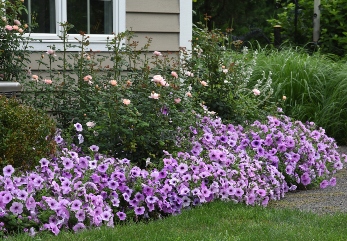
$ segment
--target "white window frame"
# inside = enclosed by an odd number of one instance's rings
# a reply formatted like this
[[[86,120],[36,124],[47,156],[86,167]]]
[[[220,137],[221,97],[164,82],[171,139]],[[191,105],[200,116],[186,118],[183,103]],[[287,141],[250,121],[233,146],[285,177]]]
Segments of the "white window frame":
[[[31,38],[34,40],[28,44],[33,47],[32,51],[47,51],[48,47],[54,45],[56,49],[63,50],[63,41],[59,37],[61,34],[63,29],[59,23],[67,21],[67,0],[55,0],[56,18],[56,33],[35,33],[25,34],[26,36]],[[124,32],[126,27],[126,0],[113,0],[113,33],[118,34],[116,33]],[[86,47],[86,51],[90,49],[95,50],[106,51],[107,49],[106,45],[108,36],[111,40],[113,37],[113,35],[103,34],[86,34],[89,38],[90,44]],[[74,38],[81,39],[81,36],[78,34],[68,34],[68,42],[72,44],[76,43],[77,45],[78,41]],[[80,48],[72,48],[68,51],[80,51]]]

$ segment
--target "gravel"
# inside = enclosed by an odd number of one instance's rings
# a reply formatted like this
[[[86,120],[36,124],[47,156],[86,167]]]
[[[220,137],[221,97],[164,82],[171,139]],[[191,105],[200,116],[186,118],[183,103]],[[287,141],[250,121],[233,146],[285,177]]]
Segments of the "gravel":
[[[284,198],[278,201],[274,201],[269,204],[270,207],[279,208],[288,208],[311,212],[319,214],[326,214],[347,213],[347,169],[345,166],[343,169],[338,171],[335,176],[337,180],[336,186],[332,187],[328,187],[324,189],[302,190],[286,193]],[[343,146],[338,149],[340,153],[344,153],[347,154],[347,147]]]

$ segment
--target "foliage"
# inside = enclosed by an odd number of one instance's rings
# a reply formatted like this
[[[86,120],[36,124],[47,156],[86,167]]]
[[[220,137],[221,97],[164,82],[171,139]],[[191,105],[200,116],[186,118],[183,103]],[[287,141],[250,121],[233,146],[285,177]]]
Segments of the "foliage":
[[[241,47],[240,42],[234,42],[230,43],[225,35],[217,29],[209,31],[205,28],[194,27],[192,46],[194,47],[191,56],[186,54],[185,61],[183,67],[187,78],[186,82],[190,84],[195,95],[204,102],[211,111],[215,111],[225,122],[242,123],[245,121],[253,121],[259,119],[265,119],[268,114],[276,111],[275,104],[268,101],[272,94],[271,81],[271,73],[265,74],[259,78],[258,82],[250,85],[249,81],[256,63],[257,55],[257,51],[249,52],[247,47]]]
[[[345,61],[334,61],[327,56],[319,53],[311,55],[300,48],[284,48],[280,50],[265,50],[259,51],[257,62],[250,83],[256,83],[256,80],[262,76],[263,72],[272,72],[272,77],[273,81],[272,86],[274,89],[273,100],[281,100],[281,105],[285,114],[293,118],[304,122],[311,121],[324,128],[329,136],[335,138],[340,145],[345,145],[347,141],[346,137],[347,127],[346,123],[347,113],[346,71],[347,67]]]
[[[61,37],[65,47],[61,50],[57,50],[53,45],[38,61],[40,68],[38,75],[33,75],[32,80],[23,82],[25,92],[23,98],[24,102],[51,112],[64,132],[71,131],[72,121],[84,124],[88,123],[89,127],[83,130],[84,141],[90,145],[97,142],[101,152],[128,158],[144,167],[146,159],[158,160],[162,155],[162,149],[173,151],[177,148],[175,144],[177,138],[183,135],[186,129],[195,122],[195,117],[192,98],[186,83],[180,80],[181,75],[178,65],[178,56],[171,57],[167,54],[163,54],[157,51],[150,53],[148,49],[151,39],[141,48],[133,38],[133,33],[129,32],[121,33],[110,39],[107,45],[109,52],[103,54],[87,50],[89,42],[88,36],[81,33],[78,46],[73,46],[67,42],[67,32],[73,26],[63,23],[64,31]],[[80,54],[67,52],[67,48],[73,47],[80,49]],[[52,65],[58,65],[62,69],[54,69]],[[44,77],[48,70],[49,77]]]
[[[27,106],[21,105],[16,99],[9,99],[4,96],[0,96],[0,166],[4,166],[10,164],[17,168],[21,168],[23,170],[32,168],[37,165],[39,160],[43,157],[54,153],[55,147],[55,142],[51,139],[55,133],[55,123],[44,113]]]
[[[341,56],[345,55],[346,51],[347,36],[346,27],[346,16],[347,8],[344,0],[333,0],[335,1],[321,0],[321,16],[320,21],[321,27],[319,43],[319,46],[324,53],[329,53]],[[305,45],[312,42],[312,37],[313,29],[312,18],[314,6],[314,1],[309,1],[299,0],[298,2],[299,6],[297,14],[298,14],[296,32],[294,27],[295,11],[295,4],[288,1],[282,4],[282,7],[276,17],[268,20],[269,23],[273,26],[278,24],[282,26],[283,39],[285,39],[292,43],[301,45]]]
[[[199,22],[205,22],[209,30],[216,29],[216,28],[226,32],[231,29],[232,36],[237,39],[248,40],[256,40],[267,45],[267,37],[272,30],[272,25],[271,27],[267,25],[266,20],[275,14],[277,4],[272,0],[247,0],[242,2],[234,0],[200,0],[193,3],[193,9],[195,13],[193,16],[193,23],[197,24]],[[247,37],[248,35],[249,39],[243,39]]]
[[[29,37],[24,35],[28,29],[28,25],[23,23],[20,19],[21,14],[27,10],[23,5],[22,1],[18,0],[14,1],[5,0],[0,2],[0,8],[2,12],[0,23],[0,79],[7,81],[17,81],[26,78],[26,72],[22,70],[27,68],[26,64],[30,61],[29,56],[28,43]]]
[[[327,179],[343,166],[342,161],[346,156],[340,156],[336,150],[336,143],[325,135],[322,129],[316,130],[312,124],[306,126],[300,122],[292,123],[289,118],[284,116],[282,121],[270,116],[267,124],[256,122],[250,127],[254,131],[230,124],[225,126],[219,118],[203,117],[196,128],[190,128],[192,135],[188,138],[193,147],[173,155],[166,151],[159,168],[152,167],[150,162],[145,170],[133,165],[128,160],[111,157],[98,153],[99,146],[93,145],[89,147],[90,155],[85,155],[80,152],[80,147],[73,145],[69,148],[59,134],[55,138],[59,146],[57,156],[49,159],[43,157],[35,171],[21,172],[8,165],[3,168],[3,177],[0,181],[1,199],[0,227],[2,235],[7,235],[17,231],[24,231],[32,235],[39,231],[46,231],[58,235],[61,230],[72,230],[76,232],[91,227],[99,227],[105,225],[110,227],[128,220],[138,221],[158,218],[172,214],[178,214],[183,209],[218,200],[266,206],[270,200],[279,200],[290,190],[295,190],[297,184],[307,186],[318,181],[322,189],[336,184],[336,178]],[[80,133],[81,126],[76,123],[76,131]]]

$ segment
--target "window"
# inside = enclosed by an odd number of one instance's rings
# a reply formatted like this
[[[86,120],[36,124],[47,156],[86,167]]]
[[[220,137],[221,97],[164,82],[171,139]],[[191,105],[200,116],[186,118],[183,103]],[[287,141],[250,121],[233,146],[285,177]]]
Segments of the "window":
[[[61,48],[62,40],[57,36],[61,35],[62,28],[59,23],[64,22],[68,22],[74,25],[74,28],[69,31],[69,42],[76,42],[75,37],[80,38],[78,33],[83,32],[90,36],[89,40],[91,44],[87,47],[97,50],[105,50],[105,45],[107,36],[112,36],[112,33],[117,33],[125,31],[125,0],[39,0],[25,0],[25,5],[29,11],[24,17],[29,24],[33,24],[37,23],[37,27],[31,29],[30,37],[36,40],[41,40],[41,42],[35,41],[31,44],[35,50],[46,51],[49,45],[56,45],[57,48]],[[70,49],[77,51],[80,49]]]

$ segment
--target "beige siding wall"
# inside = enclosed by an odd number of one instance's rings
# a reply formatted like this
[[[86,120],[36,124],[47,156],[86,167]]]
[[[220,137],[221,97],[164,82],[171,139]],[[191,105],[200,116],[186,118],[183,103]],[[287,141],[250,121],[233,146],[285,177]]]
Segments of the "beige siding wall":
[[[126,28],[135,32],[138,37],[135,39],[140,42],[140,47],[146,43],[146,37],[151,37],[153,40],[149,50],[166,51],[178,51],[179,47],[179,34],[180,30],[179,23],[179,0],[126,0]]]

